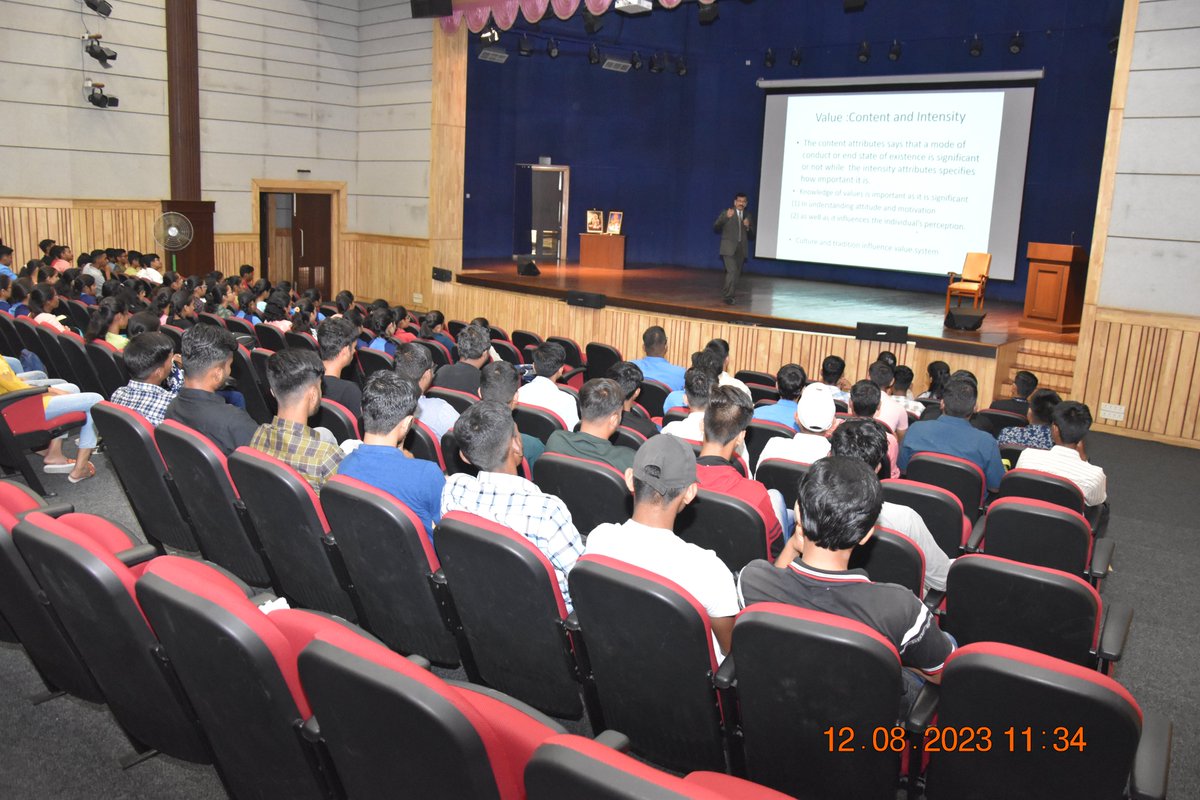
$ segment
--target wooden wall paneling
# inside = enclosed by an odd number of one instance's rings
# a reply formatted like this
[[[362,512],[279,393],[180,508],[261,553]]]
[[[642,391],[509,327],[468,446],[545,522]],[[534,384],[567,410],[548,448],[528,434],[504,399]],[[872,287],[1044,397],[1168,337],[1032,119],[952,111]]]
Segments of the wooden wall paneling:
[[[463,204],[465,173],[467,32],[463,25],[453,34],[447,34],[440,25],[435,24],[433,34],[431,137],[429,180],[428,233],[430,246],[426,252],[426,269],[420,283],[429,289],[428,293],[440,299],[451,292],[444,285],[438,286],[429,277],[431,267],[436,266],[459,272],[462,266]]]
[[[227,275],[235,275],[242,264],[250,264],[258,270],[260,261],[259,244],[256,236],[251,233],[235,233],[231,234],[215,234],[214,257],[215,269]]]
[[[37,245],[42,239],[51,238],[62,244],[69,244],[77,254],[99,248],[119,247],[150,252],[156,248],[152,234],[153,221],[158,215],[158,203],[153,201],[128,201],[14,198],[0,198],[0,237],[15,250],[15,262],[19,265],[42,254]]]

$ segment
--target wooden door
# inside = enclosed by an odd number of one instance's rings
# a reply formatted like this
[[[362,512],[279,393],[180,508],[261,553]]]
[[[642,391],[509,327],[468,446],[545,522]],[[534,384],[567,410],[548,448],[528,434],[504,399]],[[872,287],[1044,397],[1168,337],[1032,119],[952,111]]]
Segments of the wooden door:
[[[293,252],[293,265],[292,280],[295,290],[299,292],[315,287],[320,290],[324,300],[331,298],[332,225],[332,196],[328,194],[314,194],[296,193],[295,199],[292,238]]]

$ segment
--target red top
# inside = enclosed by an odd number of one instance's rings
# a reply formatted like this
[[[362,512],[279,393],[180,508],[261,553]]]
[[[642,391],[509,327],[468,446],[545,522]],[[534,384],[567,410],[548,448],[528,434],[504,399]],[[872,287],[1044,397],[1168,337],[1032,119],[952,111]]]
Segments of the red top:
[[[740,499],[750,504],[758,513],[764,522],[769,550],[773,548],[775,543],[782,535],[782,528],[765,486],[757,481],[743,477],[733,466],[725,465],[697,465],[697,480],[701,488]]]

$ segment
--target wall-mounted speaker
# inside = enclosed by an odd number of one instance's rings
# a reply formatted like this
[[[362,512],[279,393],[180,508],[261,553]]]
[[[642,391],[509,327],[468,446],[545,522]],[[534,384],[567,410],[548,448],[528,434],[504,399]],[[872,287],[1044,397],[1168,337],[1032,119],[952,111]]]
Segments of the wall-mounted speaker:
[[[986,315],[985,312],[961,309],[952,309],[946,316],[944,325],[948,328],[972,331],[979,329]]]
[[[860,322],[856,325],[856,339],[863,340],[871,340],[903,343],[907,341],[908,335],[908,326],[900,326]]]
[[[443,282],[451,282],[453,278],[453,273],[451,270],[437,267],[433,267],[432,272],[432,277],[434,281]]]
[[[575,291],[568,291],[566,301],[568,305],[600,309],[605,307],[607,302],[607,298],[605,294]]]
[[[413,18],[424,18],[450,16],[453,12],[453,4],[452,0],[411,0],[411,9]]]
[[[860,12],[864,10],[868,0],[843,0],[844,13],[849,13]],[[414,0],[414,10],[416,6],[416,0]]]

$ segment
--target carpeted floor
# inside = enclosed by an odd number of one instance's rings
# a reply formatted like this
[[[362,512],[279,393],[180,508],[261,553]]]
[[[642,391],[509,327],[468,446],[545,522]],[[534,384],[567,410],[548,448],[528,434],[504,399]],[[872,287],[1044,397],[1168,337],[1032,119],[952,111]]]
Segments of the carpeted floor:
[[[1192,671],[1200,659],[1200,594],[1193,586],[1200,569],[1200,526],[1191,507],[1200,467],[1200,452],[1096,433],[1089,441],[1091,459],[1107,470],[1112,512],[1109,535],[1117,541],[1114,573],[1104,582],[1104,602],[1131,603],[1136,612],[1125,657],[1113,672],[1145,709],[1169,716],[1175,727],[1170,797],[1200,798],[1200,684]],[[33,798],[171,798],[197,800],[225,797],[213,769],[158,756],[122,772],[117,762],[131,750],[105,709],[64,696],[35,707],[28,700],[44,689],[19,647],[0,644],[0,730],[5,731],[0,749],[0,797],[10,800]],[[47,489],[59,492],[58,500],[137,528],[136,521],[107,462],[101,454],[96,478],[72,487],[63,476],[46,476]],[[586,734],[586,724],[568,724],[571,731]]]

